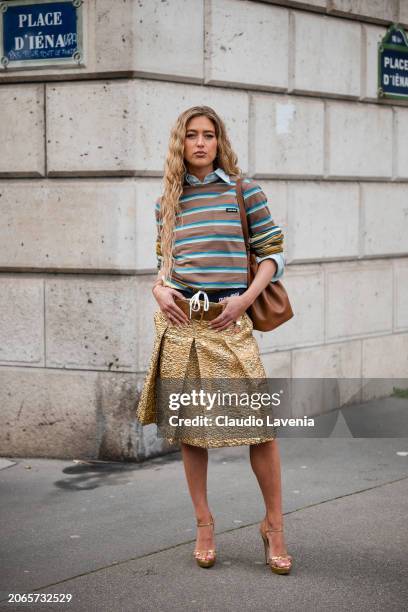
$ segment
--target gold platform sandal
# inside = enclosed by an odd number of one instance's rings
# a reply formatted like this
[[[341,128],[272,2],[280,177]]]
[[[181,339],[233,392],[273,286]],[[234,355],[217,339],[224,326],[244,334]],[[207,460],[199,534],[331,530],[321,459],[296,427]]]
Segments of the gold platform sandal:
[[[272,571],[277,574],[289,574],[291,569],[293,560],[292,556],[288,554],[282,555],[275,555],[269,556],[269,542],[266,534],[269,532],[282,532],[283,529],[263,529],[263,524],[262,522],[259,528],[262,538],[264,544],[265,556],[265,561],[270,567]],[[284,561],[286,563],[281,563]]]
[[[200,567],[207,568],[213,566],[216,560],[216,549],[209,549],[207,550],[194,550],[193,555],[196,559],[197,563]],[[197,527],[200,527],[212,525],[214,528],[214,520],[212,514],[210,523],[199,523],[197,520]]]

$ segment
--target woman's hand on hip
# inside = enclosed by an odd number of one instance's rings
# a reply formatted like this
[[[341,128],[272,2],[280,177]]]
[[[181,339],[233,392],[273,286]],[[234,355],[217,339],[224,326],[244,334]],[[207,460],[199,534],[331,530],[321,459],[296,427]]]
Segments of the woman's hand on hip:
[[[216,317],[216,318],[209,322],[209,327],[218,331],[226,329],[233,324],[236,325],[237,320],[245,313],[248,307],[247,302],[242,296],[233,296],[225,298],[222,302],[226,305],[222,313]],[[236,330],[239,331],[239,325]]]
[[[153,289],[153,294],[160,308],[170,323],[179,324],[187,324],[189,320],[186,314],[178,307],[174,301],[174,297],[178,297],[185,300],[184,295],[175,289],[163,286],[158,286]]]

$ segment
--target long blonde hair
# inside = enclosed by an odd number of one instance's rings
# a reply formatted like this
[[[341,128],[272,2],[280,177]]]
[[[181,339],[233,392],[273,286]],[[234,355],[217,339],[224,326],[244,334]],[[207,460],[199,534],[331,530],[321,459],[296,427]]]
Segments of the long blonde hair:
[[[184,176],[187,170],[184,161],[184,144],[186,133],[186,126],[191,118],[201,116],[205,116],[213,122],[217,140],[217,155],[214,161],[214,169],[221,167],[228,175],[237,177],[241,175],[241,171],[237,164],[238,160],[237,156],[232,149],[226,130],[224,122],[212,108],[207,106],[194,106],[186,110],[179,115],[171,131],[170,136],[164,171],[164,187],[163,194],[160,199],[160,215],[162,223],[160,232],[161,250],[163,258],[161,270],[164,278],[170,278],[174,263],[172,255],[174,246],[174,229],[176,221],[176,216],[180,211],[179,199],[183,191]]]

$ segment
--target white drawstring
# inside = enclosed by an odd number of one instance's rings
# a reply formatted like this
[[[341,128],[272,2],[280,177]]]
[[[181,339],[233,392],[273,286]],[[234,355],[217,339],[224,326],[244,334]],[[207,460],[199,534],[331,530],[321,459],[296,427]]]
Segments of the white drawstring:
[[[204,297],[204,303],[203,307],[204,311],[208,311],[209,309],[209,300],[208,296],[205,291],[200,290],[194,294],[190,299],[189,301],[190,305],[189,314],[190,312],[190,318],[191,320],[192,311],[199,311],[200,309],[200,294],[202,293]]]

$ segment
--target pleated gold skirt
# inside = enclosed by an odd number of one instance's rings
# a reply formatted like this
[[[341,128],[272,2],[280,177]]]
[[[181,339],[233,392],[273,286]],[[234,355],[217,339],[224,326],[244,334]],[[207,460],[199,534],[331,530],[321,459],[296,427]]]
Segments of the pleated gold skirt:
[[[193,319],[185,326],[177,326],[169,324],[164,314],[159,310],[154,313],[155,337],[152,355],[136,411],[136,418],[143,425],[154,423],[159,424],[162,418],[163,402],[158,401],[156,384],[158,380],[175,379],[183,381],[217,379],[266,380],[266,374],[261,360],[257,342],[253,335],[253,323],[246,313],[239,318],[239,326],[220,331],[213,330],[208,327],[208,322]],[[181,442],[206,448],[258,444],[272,440],[277,436],[275,427],[249,428],[247,436],[241,432],[239,436],[234,434],[234,428],[193,428],[181,425],[175,429],[173,434],[164,437],[169,443],[177,445]]]

